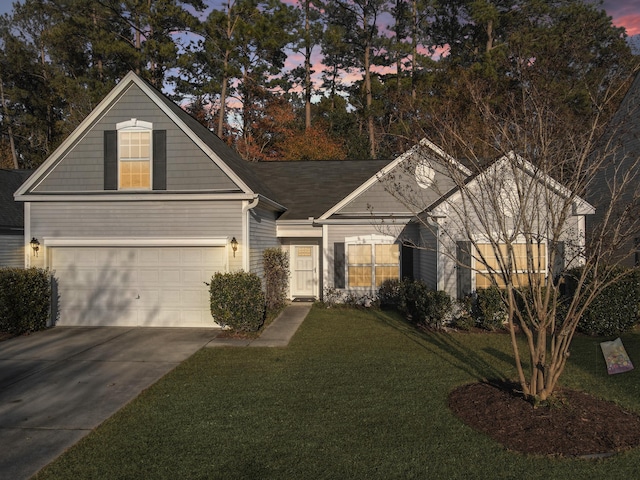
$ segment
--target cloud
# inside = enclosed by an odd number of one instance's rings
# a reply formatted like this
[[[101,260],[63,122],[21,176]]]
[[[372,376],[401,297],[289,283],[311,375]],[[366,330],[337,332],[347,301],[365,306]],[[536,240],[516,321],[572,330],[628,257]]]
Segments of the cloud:
[[[631,36],[633,35],[640,34],[640,3],[636,0],[605,0],[602,5],[608,15],[612,17],[614,25],[623,27],[627,30],[627,34]]]
[[[626,31],[629,36],[640,34],[640,12],[626,15],[614,19],[614,24],[625,27]]]

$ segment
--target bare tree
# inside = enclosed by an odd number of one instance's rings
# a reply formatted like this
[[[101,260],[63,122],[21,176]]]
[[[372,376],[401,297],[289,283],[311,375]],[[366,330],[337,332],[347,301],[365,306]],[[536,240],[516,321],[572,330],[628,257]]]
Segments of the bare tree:
[[[638,119],[640,104],[628,95],[618,115],[610,122],[606,114],[630,83],[609,76],[590,91],[589,115],[574,115],[560,104],[552,94],[526,80],[510,92],[493,91],[489,83],[461,77],[459,87],[468,92],[468,107],[464,112],[441,109],[428,130],[435,145],[425,140],[412,154],[402,173],[380,177],[386,189],[418,218],[423,240],[415,245],[436,255],[441,277],[440,287],[460,294],[492,286],[500,290],[522,393],[535,402],[546,400],[554,391],[570,355],[570,346],[580,319],[593,300],[607,287],[632,271],[617,269],[632,252],[623,248],[633,246],[631,239],[640,237],[640,152],[626,149],[623,141],[630,116]],[[566,284],[570,277],[573,295],[565,295]],[[527,354],[521,355],[520,336],[525,340]],[[586,234],[586,219],[592,217],[598,211]]]

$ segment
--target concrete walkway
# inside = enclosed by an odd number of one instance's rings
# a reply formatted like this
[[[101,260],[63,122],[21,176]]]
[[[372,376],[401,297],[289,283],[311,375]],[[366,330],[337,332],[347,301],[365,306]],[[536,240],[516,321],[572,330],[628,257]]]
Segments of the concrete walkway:
[[[286,347],[297,330],[304,320],[311,309],[312,303],[308,302],[293,302],[287,306],[271,324],[267,326],[258,338],[254,339],[216,338],[209,342],[206,346],[211,347]]]
[[[279,347],[286,346],[310,310],[312,303],[293,303],[285,308],[277,318],[254,341],[216,338],[221,333],[218,329],[111,327],[60,327],[0,342],[0,479],[20,480],[29,478],[86,435],[203,346],[216,347],[234,346]]]

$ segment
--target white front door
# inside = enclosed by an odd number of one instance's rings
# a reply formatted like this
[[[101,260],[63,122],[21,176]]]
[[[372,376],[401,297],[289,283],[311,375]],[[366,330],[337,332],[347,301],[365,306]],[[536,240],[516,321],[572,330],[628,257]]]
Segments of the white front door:
[[[317,297],[318,271],[317,264],[318,260],[317,245],[292,245],[292,251],[291,256],[292,262],[292,278],[291,291],[292,297]]]

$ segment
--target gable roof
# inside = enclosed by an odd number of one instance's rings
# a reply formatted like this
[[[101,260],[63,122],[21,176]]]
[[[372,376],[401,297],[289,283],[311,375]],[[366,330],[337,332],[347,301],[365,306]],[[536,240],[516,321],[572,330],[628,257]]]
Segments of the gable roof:
[[[236,176],[244,181],[253,193],[259,193],[273,200],[273,194],[265,183],[261,181],[251,167],[251,163],[243,159],[236,151],[228,145],[214,133],[209,130],[182,108],[150,84],[141,79],[150,89],[154,90],[158,97],[177,118],[181,119],[188,128],[206,145],[222,159],[227,166],[233,171]]]
[[[508,154],[500,157],[480,171],[467,177],[464,181],[464,185],[467,186],[478,182],[479,177],[498,171],[507,166],[515,165],[525,173],[542,184],[551,191],[563,198],[568,199],[573,196],[573,213],[576,215],[589,215],[594,213],[595,209],[591,204],[581,197],[575,195],[567,188],[550,176],[543,173],[540,175],[532,164],[515,153],[512,152]],[[450,200],[454,201],[461,195],[462,187],[456,186],[444,194],[435,202],[427,207],[426,212],[438,212],[438,208]]]
[[[23,230],[24,218],[24,208],[22,204],[15,201],[13,196],[15,191],[22,185],[33,172],[32,170],[18,170],[0,169],[0,231],[13,231],[20,232]]]
[[[467,168],[436,145],[424,137],[420,142],[391,162],[389,162],[357,188],[344,197],[330,209],[323,214],[321,218],[326,219],[338,211],[365,191],[381,181],[402,163],[416,156],[423,157],[434,157],[438,158],[443,162],[458,170],[464,175],[468,176],[472,173]]]
[[[376,174],[391,162],[387,160],[344,160],[342,161],[279,161],[248,163],[263,183],[272,191],[275,196],[274,200],[287,207],[287,211],[279,218],[285,220],[305,220],[310,217],[318,218]]]
[[[213,162],[246,194],[260,194],[271,199],[271,192],[256,176],[246,161],[241,158],[238,153],[158,90],[133,72],[129,72],[116,86],[62,143],[36,171],[31,177],[16,193],[16,197],[27,194],[30,190],[64,155],[96,122],[111,106],[133,84],[140,88],[187,136],[192,139]]]

